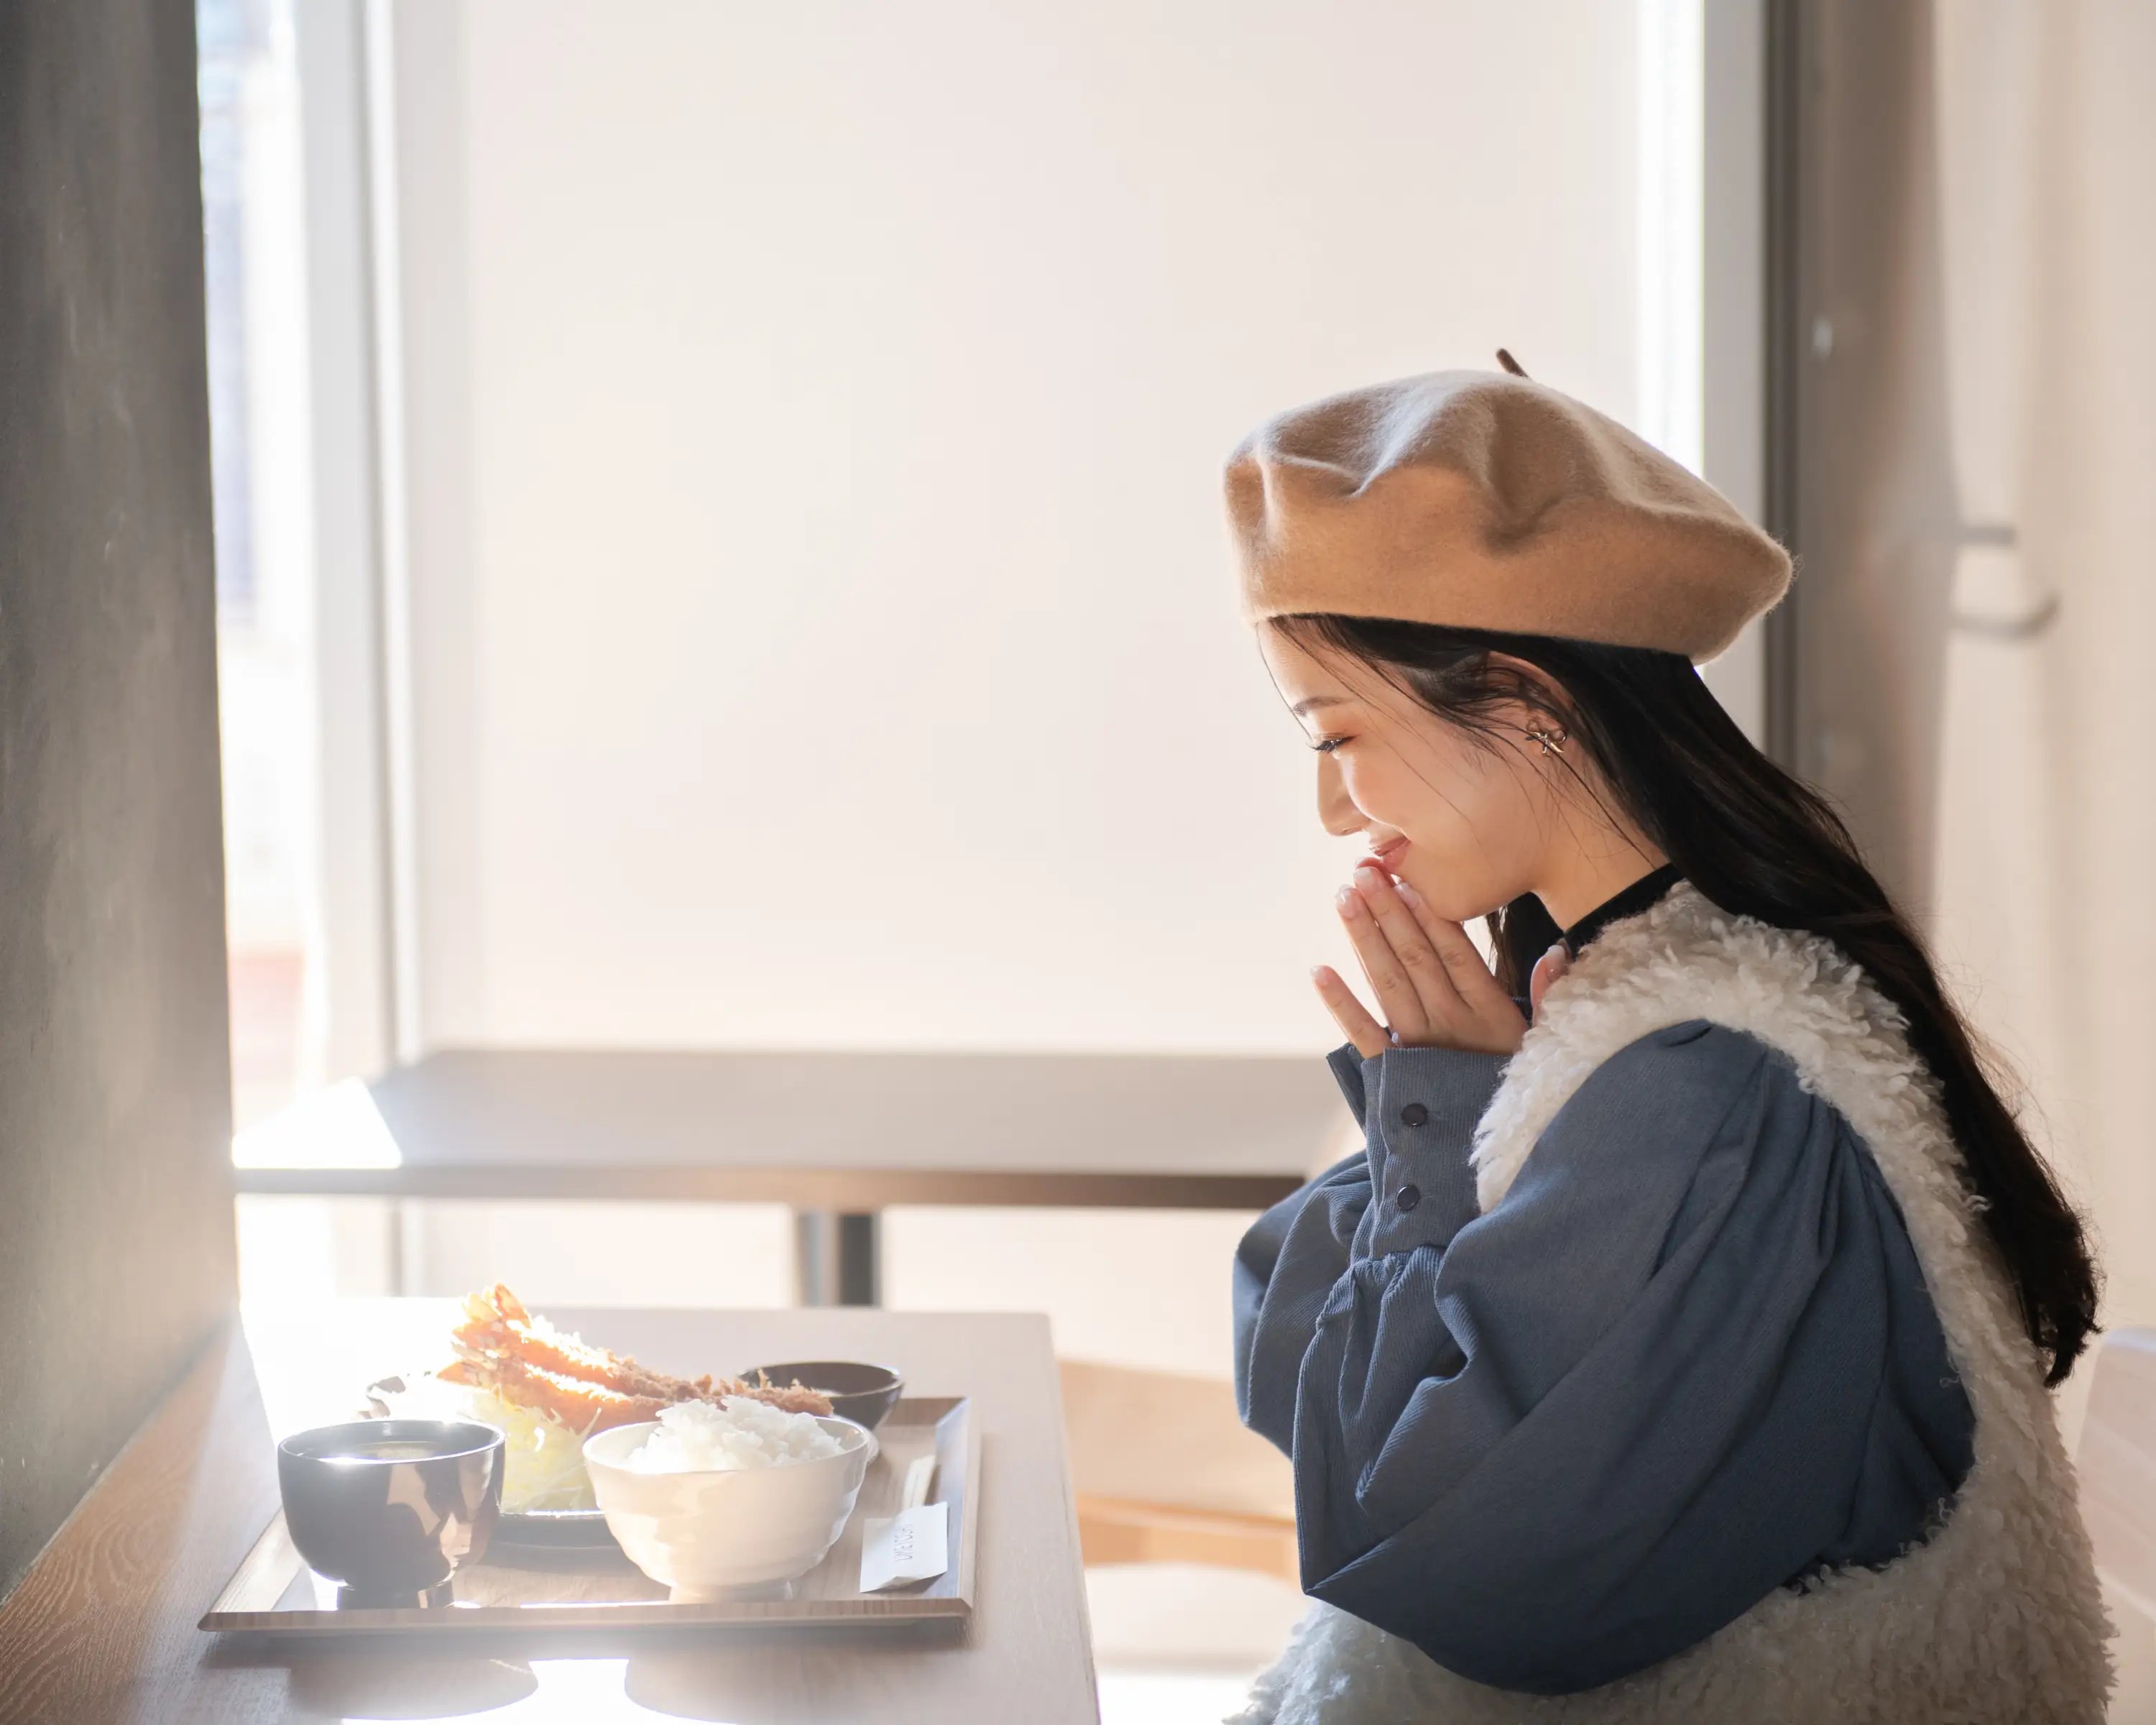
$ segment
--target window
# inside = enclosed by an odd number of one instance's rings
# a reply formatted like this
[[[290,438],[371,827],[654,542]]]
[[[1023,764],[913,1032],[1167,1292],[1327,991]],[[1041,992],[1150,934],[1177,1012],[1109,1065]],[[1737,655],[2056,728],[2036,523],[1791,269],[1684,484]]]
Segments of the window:
[[[304,162],[291,0],[198,0],[198,18],[235,1121],[249,1126],[322,1080],[321,925],[316,836],[320,831]]]

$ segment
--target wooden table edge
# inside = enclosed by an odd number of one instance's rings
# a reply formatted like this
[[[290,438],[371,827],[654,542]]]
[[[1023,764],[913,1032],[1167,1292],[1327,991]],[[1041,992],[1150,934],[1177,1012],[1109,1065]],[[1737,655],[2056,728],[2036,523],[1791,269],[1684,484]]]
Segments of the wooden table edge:
[[[357,1196],[470,1199],[661,1200],[778,1204],[855,1213],[905,1206],[1264,1210],[1301,1188],[1308,1176],[1299,1173],[1216,1174],[1197,1173],[915,1170],[845,1168],[741,1168],[521,1164],[502,1166],[440,1164],[374,1169],[234,1168],[233,1190],[242,1195]]]
[[[235,1311],[210,1333],[0,1604],[0,1723],[121,1715],[78,1689],[55,1697],[38,1686],[38,1680],[79,1682],[85,1671],[126,1688],[173,1629],[195,1639],[193,1601],[213,1597],[278,1508],[269,1433],[244,1332]],[[173,1553],[180,1560],[155,1589],[95,1573],[100,1557],[116,1549],[134,1570],[146,1550]],[[253,1499],[218,1520],[253,1530],[246,1539],[191,1537],[206,1475],[212,1500]]]

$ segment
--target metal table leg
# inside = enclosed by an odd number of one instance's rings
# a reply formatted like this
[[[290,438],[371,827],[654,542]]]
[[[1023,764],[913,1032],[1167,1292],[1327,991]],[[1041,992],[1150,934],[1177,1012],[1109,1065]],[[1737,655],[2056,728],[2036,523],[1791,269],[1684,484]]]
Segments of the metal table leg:
[[[394,1296],[403,1296],[414,1293],[417,1283],[416,1266],[418,1226],[415,1199],[393,1198],[388,1200],[388,1245],[389,1291]]]
[[[828,1210],[800,1209],[795,1212],[797,1299],[803,1306],[876,1306],[880,1304],[880,1218],[878,1213],[839,1213]]]

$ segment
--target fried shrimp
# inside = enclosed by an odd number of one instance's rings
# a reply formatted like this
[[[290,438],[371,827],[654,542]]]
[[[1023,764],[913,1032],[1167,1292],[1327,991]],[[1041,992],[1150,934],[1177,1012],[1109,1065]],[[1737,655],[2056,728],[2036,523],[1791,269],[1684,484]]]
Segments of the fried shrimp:
[[[544,1410],[583,1433],[654,1419],[667,1405],[693,1400],[716,1402],[727,1397],[746,1397],[789,1412],[829,1414],[831,1403],[820,1391],[797,1384],[778,1388],[764,1380],[753,1387],[736,1378],[706,1376],[691,1381],[652,1371],[629,1358],[592,1346],[531,1314],[505,1286],[466,1296],[464,1322],[452,1333],[458,1361],[440,1376],[491,1389],[508,1401]]]
[[[685,1397],[665,1400],[627,1394],[508,1357],[494,1363],[489,1387],[507,1401],[551,1414],[584,1436],[619,1425],[655,1420],[663,1409]]]
[[[629,1358],[618,1356],[560,1332],[542,1318],[534,1318],[504,1284],[496,1284],[490,1291],[467,1296],[465,1304],[466,1321],[452,1333],[459,1358],[475,1363],[510,1358],[565,1378],[581,1380],[627,1396],[651,1400],[660,1405],[702,1397],[710,1379],[688,1381],[648,1370]]]

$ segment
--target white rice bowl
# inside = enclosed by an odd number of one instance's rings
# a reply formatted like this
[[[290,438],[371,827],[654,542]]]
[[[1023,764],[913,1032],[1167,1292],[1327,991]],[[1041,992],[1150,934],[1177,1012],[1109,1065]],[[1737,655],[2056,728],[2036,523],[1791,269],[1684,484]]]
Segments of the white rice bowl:
[[[659,1420],[613,1428],[588,1439],[583,1456],[609,1529],[625,1553],[649,1577],[670,1587],[676,1601],[709,1599],[796,1579],[821,1563],[847,1524],[877,1445],[865,1428],[837,1416],[791,1414],[738,1397],[722,1404],[685,1404],[666,1409]]]

